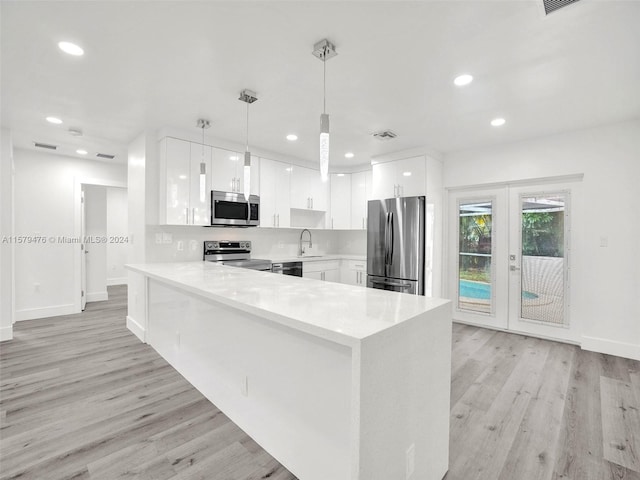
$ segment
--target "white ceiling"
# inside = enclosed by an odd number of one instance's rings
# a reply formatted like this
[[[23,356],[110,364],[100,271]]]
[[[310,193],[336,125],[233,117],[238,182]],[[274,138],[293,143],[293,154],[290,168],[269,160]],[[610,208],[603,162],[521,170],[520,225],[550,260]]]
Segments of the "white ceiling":
[[[117,154],[120,161],[126,161],[126,147],[142,130],[169,127],[195,131],[198,117],[211,119],[210,135],[240,143],[244,142],[246,105],[237,99],[242,88],[254,89],[260,99],[250,107],[250,139],[252,146],[313,162],[317,160],[319,119],[322,108],[322,63],[311,54],[314,43],[326,37],[335,44],[339,55],[327,62],[327,111],[331,117],[331,160],[334,167],[369,163],[370,157],[420,146],[445,153],[590,127],[637,117],[640,109],[640,1],[583,0],[545,17],[540,1],[431,1],[353,2],[139,1],[40,1],[1,1],[2,125],[11,129],[15,146],[31,149],[33,140],[59,144],[63,153],[75,155],[76,148]],[[84,47],[84,57],[69,57],[56,47],[60,40],[69,40]],[[399,137],[386,143],[372,138],[372,132],[391,128]],[[462,89],[452,84],[454,76],[470,72],[476,80]],[[489,121],[500,115],[508,121],[502,128],[490,127]],[[82,128],[84,137],[72,137],[66,132],[69,126]],[[49,114],[64,119],[60,127],[44,121]],[[287,133],[296,133],[300,138],[295,144],[284,140]],[[357,154],[351,161],[343,157],[347,150]]]

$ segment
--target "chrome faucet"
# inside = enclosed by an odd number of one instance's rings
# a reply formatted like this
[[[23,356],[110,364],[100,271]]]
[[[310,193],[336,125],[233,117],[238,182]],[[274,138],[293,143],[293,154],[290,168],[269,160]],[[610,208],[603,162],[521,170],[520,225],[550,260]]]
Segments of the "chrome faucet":
[[[307,232],[309,235],[308,245],[310,249],[312,246],[312,237],[311,232],[307,229],[306,228],[302,230],[299,241],[299,247],[298,254],[299,256],[303,256],[305,252],[303,245],[302,246],[304,232]]]

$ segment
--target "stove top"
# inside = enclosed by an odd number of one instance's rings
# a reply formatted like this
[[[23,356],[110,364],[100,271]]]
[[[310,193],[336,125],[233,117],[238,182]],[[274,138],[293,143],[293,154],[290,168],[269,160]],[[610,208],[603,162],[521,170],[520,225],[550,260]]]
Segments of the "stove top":
[[[251,259],[251,241],[204,241],[204,247],[203,260],[220,263],[224,265],[256,270],[271,271],[271,261],[263,259]]]

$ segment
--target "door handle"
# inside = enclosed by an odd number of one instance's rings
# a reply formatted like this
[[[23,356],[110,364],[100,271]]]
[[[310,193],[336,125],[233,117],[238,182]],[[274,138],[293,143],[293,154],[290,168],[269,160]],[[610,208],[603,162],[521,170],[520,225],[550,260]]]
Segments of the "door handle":
[[[393,212],[389,212],[389,236],[390,242],[389,240],[390,245],[389,252],[389,260],[388,264],[391,265],[393,260],[394,244],[394,227]]]
[[[510,271],[515,271],[520,270],[520,267],[514,266],[516,265],[511,265],[510,267]]]

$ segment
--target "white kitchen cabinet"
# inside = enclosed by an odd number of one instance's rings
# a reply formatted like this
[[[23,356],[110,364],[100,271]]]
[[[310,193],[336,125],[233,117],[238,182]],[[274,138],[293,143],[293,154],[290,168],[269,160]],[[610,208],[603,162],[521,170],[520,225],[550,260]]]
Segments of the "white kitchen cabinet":
[[[205,146],[203,155],[202,145],[170,137],[166,137],[160,141],[159,149],[160,165],[160,179],[159,192],[160,196],[159,223],[169,225],[206,225],[210,224],[209,206],[210,202],[211,160],[211,147]]]
[[[366,230],[367,226],[367,212],[368,208],[367,203],[372,197],[372,170],[361,172],[351,174],[351,229]]]
[[[319,171],[304,167],[293,165],[291,173],[291,208],[320,211],[327,211],[328,207],[328,195],[329,183],[321,180]]]
[[[260,204],[261,214],[260,226],[265,227],[276,227],[284,228],[290,226],[290,188],[291,166],[288,164],[263,158],[260,158],[260,165],[261,205]]]
[[[331,174],[330,177],[330,217],[328,227],[334,229],[351,229],[351,174]]]
[[[395,161],[380,163],[373,165],[373,192],[372,197],[376,199],[410,196],[426,195],[426,160],[424,156],[419,156]]]
[[[340,273],[340,282],[346,284],[360,286],[366,286],[366,261],[354,260],[343,260],[341,264]]]
[[[244,192],[244,153],[213,147],[212,154],[212,166],[213,170],[212,181],[212,189],[227,192],[235,192],[240,193]],[[251,162],[251,177],[250,194],[259,195],[259,159],[252,155]]]
[[[303,277],[333,282],[340,282],[340,262],[337,260],[318,260],[314,261],[307,261],[303,262]]]

